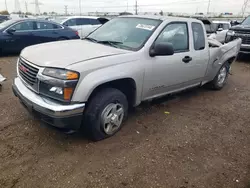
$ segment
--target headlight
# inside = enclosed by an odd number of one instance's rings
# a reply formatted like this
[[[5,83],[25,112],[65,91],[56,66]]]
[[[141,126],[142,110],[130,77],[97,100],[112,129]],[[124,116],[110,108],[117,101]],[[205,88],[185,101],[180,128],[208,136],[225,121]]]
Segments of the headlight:
[[[49,68],[45,68],[43,72],[39,78],[40,82],[39,87],[39,91],[41,94],[54,99],[57,100],[64,102],[70,102],[71,99],[73,95],[73,93],[78,82],[79,76],[80,74],[77,72],[63,69]],[[49,76],[47,77],[42,76],[43,75]]]
[[[230,41],[234,40],[235,32],[233,30],[229,30],[226,35],[225,42],[226,43],[230,42]]]
[[[229,30],[227,33],[228,36],[234,36],[235,34],[236,33],[232,30]]]
[[[66,80],[75,80],[79,78],[79,73],[75,72],[76,71],[71,71],[63,69],[49,68],[45,68],[42,74],[48,76],[59,79]]]

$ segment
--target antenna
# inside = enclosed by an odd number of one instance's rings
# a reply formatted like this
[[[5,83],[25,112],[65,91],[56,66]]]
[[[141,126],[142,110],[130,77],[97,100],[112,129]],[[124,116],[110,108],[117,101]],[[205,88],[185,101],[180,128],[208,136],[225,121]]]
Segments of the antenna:
[[[242,8],[242,17],[244,17],[245,12],[249,2],[249,0],[244,0],[244,2]]]

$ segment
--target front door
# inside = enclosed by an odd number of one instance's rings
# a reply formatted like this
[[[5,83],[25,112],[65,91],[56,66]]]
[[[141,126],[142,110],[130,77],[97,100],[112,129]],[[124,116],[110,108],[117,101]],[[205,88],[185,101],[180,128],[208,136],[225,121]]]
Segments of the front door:
[[[189,41],[191,37],[190,36],[191,30],[189,30],[190,26],[187,22],[174,22],[168,24],[163,30],[156,40],[154,44],[163,43],[172,43],[174,50],[174,54],[170,56],[163,56],[149,57],[147,64],[150,66],[147,66],[145,74],[144,95],[143,97],[145,100],[166,94],[170,92],[181,90],[191,86],[198,85],[201,81],[205,74],[207,65],[208,54],[193,53],[193,41]],[[199,61],[202,60],[204,59],[204,62]],[[203,35],[204,38],[204,32]]]
[[[5,45],[5,49],[6,51],[17,52],[28,46],[32,45],[34,40],[32,33],[34,30],[34,22],[32,21],[25,21],[18,23],[11,27],[5,32],[6,38]],[[10,32],[9,34],[8,30],[12,30],[11,34]]]

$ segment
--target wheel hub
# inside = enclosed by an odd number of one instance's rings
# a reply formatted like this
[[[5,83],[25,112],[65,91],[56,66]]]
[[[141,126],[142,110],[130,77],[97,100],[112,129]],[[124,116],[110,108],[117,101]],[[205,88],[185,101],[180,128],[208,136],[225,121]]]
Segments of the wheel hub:
[[[124,110],[122,105],[118,103],[116,104],[112,104],[114,103],[110,104],[103,110],[103,111],[101,115],[101,124],[103,129],[106,134],[111,135],[120,128],[121,125],[123,120],[124,114]]]

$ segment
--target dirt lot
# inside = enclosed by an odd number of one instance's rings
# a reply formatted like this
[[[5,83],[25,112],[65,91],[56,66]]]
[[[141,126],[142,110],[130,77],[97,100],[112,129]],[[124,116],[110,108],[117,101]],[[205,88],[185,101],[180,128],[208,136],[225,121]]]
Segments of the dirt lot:
[[[142,105],[130,114],[130,118],[120,133],[114,137],[97,143],[92,143],[79,134],[67,135],[43,124],[31,117],[12,94],[11,87],[12,81],[16,74],[15,65],[17,57],[2,57],[0,61],[0,73],[7,77],[0,94],[0,187],[56,187],[60,188],[67,187],[120,187],[136,187],[199,188],[206,187],[229,188],[250,188],[250,63],[238,62],[233,65],[233,74],[229,79],[228,85],[221,91],[210,91],[203,88],[197,89],[175,96],[155,101],[151,105],[147,104]],[[166,110],[169,114],[165,114]]]

